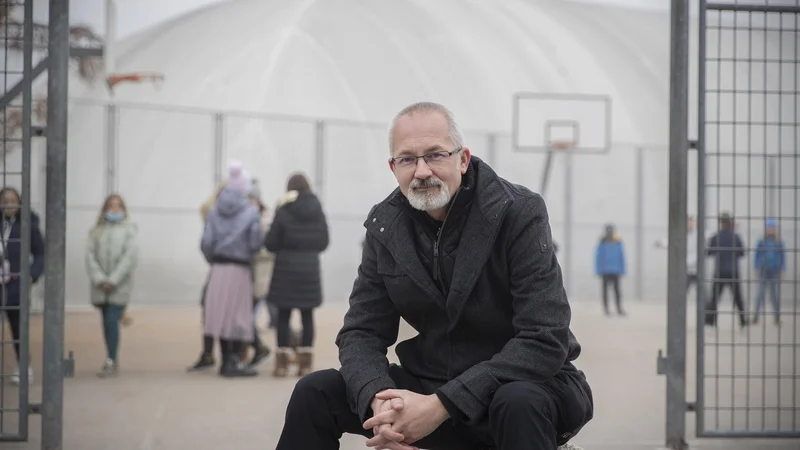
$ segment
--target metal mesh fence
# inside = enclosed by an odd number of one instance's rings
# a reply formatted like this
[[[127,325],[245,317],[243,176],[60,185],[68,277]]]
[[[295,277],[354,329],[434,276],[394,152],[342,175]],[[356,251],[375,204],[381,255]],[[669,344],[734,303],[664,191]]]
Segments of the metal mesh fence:
[[[711,239],[704,249],[715,254],[703,277],[705,311],[698,310],[698,396],[697,431],[700,436],[800,437],[800,340],[797,298],[800,291],[797,278],[800,242],[800,186],[800,0],[768,1],[762,0],[704,4],[701,33],[702,96],[705,169],[700,182],[706,205],[705,227]],[[738,241],[726,238],[724,212],[730,215]]]

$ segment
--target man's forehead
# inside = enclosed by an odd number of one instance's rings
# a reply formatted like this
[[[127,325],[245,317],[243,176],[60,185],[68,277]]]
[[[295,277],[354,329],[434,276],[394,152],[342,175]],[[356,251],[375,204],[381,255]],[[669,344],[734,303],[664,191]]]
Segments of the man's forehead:
[[[435,111],[421,111],[406,115],[398,119],[393,130],[393,135],[394,147],[397,152],[428,150],[436,146],[443,146],[449,138],[449,129],[446,118],[440,113]]]

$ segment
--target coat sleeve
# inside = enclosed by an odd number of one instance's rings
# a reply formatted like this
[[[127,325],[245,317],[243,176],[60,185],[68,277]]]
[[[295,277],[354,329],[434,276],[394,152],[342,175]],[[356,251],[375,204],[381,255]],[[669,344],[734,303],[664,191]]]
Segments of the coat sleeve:
[[[602,249],[600,244],[599,244],[595,247],[594,258],[594,265],[595,273],[596,277],[601,275],[601,253]]]
[[[756,250],[754,256],[754,269],[759,271],[762,267],[763,263],[764,250],[763,246],[764,246],[763,240],[759,240],[757,243]]]
[[[618,251],[619,251],[619,255],[621,264],[621,275],[624,275],[623,276],[627,274],[626,267],[626,257],[625,255],[624,244],[620,243]]]
[[[44,238],[41,232],[39,225],[38,217],[34,220],[32,216],[31,225],[31,236],[30,249],[33,260],[30,269],[30,276],[33,283],[37,282],[39,278],[43,275],[44,270],[45,248]]]
[[[563,285],[561,271],[552,249],[552,238],[545,203],[540,196],[536,195],[518,208],[517,217],[505,219],[511,221],[507,246],[509,275],[513,314],[512,320],[516,335],[492,358],[475,365],[441,387],[437,394],[443,395],[462,412],[468,425],[474,425],[480,422],[485,416],[495,391],[504,384],[516,381],[530,381],[539,382],[551,379],[561,370],[567,360],[569,347],[572,336],[569,329],[571,311]]]
[[[87,272],[92,285],[96,286],[107,280],[107,276],[101,268],[96,256],[96,241],[92,233],[90,231],[87,241],[85,258],[86,262]]]
[[[737,233],[735,236],[735,244],[736,250],[735,254],[737,258],[741,258],[745,256],[745,250],[743,242],[741,238]]]
[[[215,230],[213,223],[213,220],[207,220],[205,224],[203,233],[201,241],[201,250],[207,262],[211,263],[213,256],[213,250],[215,246],[217,238]]]
[[[262,231],[261,216],[257,212],[252,215],[254,216],[250,226],[249,233],[249,244],[253,254],[256,254],[262,246],[263,244],[264,235]]]
[[[786,270],[786,250],[784,242],[781,240],[779,245],[780,245],[779,249],[780,265],[781,272],[785,272]]]
[[[265,248],[273,253],[278,253],[282,246],[285,223],[284,225],[285,218],[284,217],[286,211],[279,207],[276,212],[272,223],[264,241]]]
[[[326,217],[324,213],[325,212],[321,212],[321,216],[320,220],[318,241],[315,250],[319,252],[324,252],[328,248],[329,244],[329,229]]]
[[[389,347],[395,343],[398,337],[400,315],[389,297],[385,286],[377,270],[375,246],[379,244],[368,234],[363,250],[362,259],[349,301],[350,305],[343,322],[343,326],[335,340],[339,349],[340,371],[346,383],[348,400],[352,411],[364,422],[372,415],[371,403],[375,395],[382,390],[397,387],[389,375],[389,363],[386,356]]]
[[[108,282],[115,286],[119,285],[125,279],[130,276],[135,269],[138,261],[138,247],[137,230],[135,226],[131,225],[128,232],[124,246],[124,251],[116,265],[108,277]]]

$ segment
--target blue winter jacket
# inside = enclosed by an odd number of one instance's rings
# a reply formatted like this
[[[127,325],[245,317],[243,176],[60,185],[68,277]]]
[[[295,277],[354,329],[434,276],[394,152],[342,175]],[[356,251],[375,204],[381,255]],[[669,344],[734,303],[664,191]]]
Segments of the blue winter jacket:
[[[5,305],[10,306],[20,306],[21,241],[21,222],[20,213],[11,219],[4,217],[0,220],[0,235],[4,237],[8,231],[8,239],[5,245],[4,258],[9,261],[11,278],[5,286]],[[44,268],[44,258],[45,248],[43,236],[39,228],[40,222],[38,215],[31,211],[30,218],[30,276],[34,284],[42,276]],[[4,301],[0,295],[0,304]]]
[[[775,238],[768,237],[758,241],[756,249],[754,261],[755,269],[763,276],[773,276],[785,271],[786,269],[785,247],[783,241]]]
[[[620,239],[616,238],[612,240],[602,240],[595,249],[595,274],[599,276],[606,275],[626,275],[626,268],[623,244]]]

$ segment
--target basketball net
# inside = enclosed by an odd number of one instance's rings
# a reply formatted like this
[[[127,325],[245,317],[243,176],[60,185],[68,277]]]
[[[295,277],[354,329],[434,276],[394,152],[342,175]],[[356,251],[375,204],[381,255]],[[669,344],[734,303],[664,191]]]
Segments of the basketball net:
[[[112,93],[114,88],[117,84],[125,82],[140,83],[146,81],[150,81],[156,89],[160,89],[164,79],[164,75],[157,72],[133,72],[135,73],[113,74],[107,76],[106,80],[109,91]]]
[[[562,152],[566,150],[574,148],[576,142],[565,140],[558,140],[550,142],[550,148],[556,151]]]

